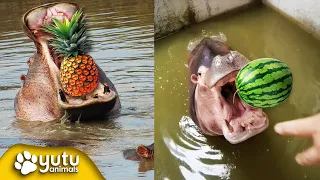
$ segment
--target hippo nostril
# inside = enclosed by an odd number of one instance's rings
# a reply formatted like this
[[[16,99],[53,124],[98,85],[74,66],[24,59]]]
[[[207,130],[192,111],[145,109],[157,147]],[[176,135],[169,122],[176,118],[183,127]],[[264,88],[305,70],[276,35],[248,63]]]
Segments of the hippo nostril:
[[[104,94],[109,93],[110,93],[110,89],[108,85],[105,83],[104,84]]]
[[[61,98],[61,99],[63,102],[67,102],[68,104],[68,101],[65,95],[61,89],[59,89],[59,94]]]

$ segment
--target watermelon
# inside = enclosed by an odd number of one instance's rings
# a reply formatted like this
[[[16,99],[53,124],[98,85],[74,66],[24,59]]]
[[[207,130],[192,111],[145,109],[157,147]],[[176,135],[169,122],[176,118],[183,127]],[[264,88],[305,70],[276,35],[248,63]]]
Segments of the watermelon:
[[[252,61],[244,66],[239,72],[236,78],[236,84],[237,92],[240,98],[247,104],[253,107],[260,108],[267,108],[276,106],[285,101],[289,96],[291,92],[293,79],[291,71],[288,66],[284,63],[276,59],[268,58],[263,58]]]

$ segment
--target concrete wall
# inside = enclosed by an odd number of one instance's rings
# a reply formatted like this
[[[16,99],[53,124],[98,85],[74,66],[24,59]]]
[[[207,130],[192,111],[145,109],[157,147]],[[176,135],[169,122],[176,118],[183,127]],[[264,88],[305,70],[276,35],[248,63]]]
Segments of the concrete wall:
[[[155,29],[155,34],[156,38],[161,37],[176,31],[182,28],[191,24],[198,23],[205,20],[226,12],[249,4],[258,0],[155,0],[155,9],[154,13]]]
[[[263,3],[270,6],[281,13],[288,17],[292,20],[299,24],[299,25],[307,31],[314,35],[315,37],[320,38],[320,0],[263,0]]]

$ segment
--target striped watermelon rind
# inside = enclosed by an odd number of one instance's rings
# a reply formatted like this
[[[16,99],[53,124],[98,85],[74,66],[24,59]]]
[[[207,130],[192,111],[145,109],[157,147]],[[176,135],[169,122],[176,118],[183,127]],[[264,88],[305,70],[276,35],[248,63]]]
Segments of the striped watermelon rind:
[[[262,58],[250,62],[243,67],[239,72],[236,78],[236,84],[237,92],[242,101],[249,105],[253,107],[260,108],[267,108],[276,106],[285,101],[290,95],[292,89],[292,85],[293,79],[291,71],[287,65],[279,60],[271,58]]]

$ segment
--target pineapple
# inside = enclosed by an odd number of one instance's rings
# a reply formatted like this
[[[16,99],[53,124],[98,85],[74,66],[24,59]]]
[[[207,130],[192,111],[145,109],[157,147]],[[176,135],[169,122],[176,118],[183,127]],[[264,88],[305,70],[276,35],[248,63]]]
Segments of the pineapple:
[[[57,54],[64,57],[60,67],[60,81],[64,92],[73,97],[83,97],[88,94],[95,90],[99,82],[98,70],[94,61],[92,57],[87,54],[90,46],[89,46],[86,34],[86,30],[82,8],[74,13],[70,21],[66,17],[63,21],[53,18],[54,25],[44,25],[44,31],[55,36],[52,39],[50,44],[54,49]]]

